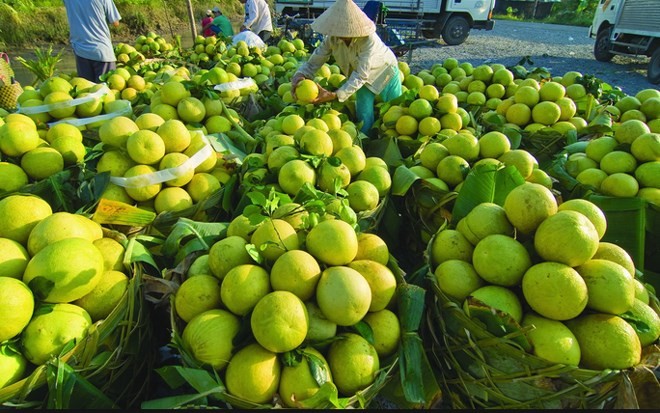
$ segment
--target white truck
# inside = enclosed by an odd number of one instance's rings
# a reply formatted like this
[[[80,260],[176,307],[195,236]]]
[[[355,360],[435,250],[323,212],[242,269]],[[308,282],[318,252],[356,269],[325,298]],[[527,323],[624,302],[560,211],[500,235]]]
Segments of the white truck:
[[[489,30],[493,29],[494,23],[492,15],[496,0],[382,0],[383,5],[387,8],[387,19],[394,19],[401,21],[420,22],[422,34],[427,38],[436,38],[440,37],[449,45],[457,45],[463,43],[467,38],[471,29],[482,29]],[[315,18],[334,3],[334,0],[275,0],[275,10],[278,15],[291,15],[298,14],[303,18]],[[362,8],[366,5],[367,0],[356,0],[355,3]]]
[[[594,53],[596,60],[606,62],[610,61],[614,55],[622,55],[635,56],[644,55],[650,57],[647,74],[649,82],[656,84],[660,83],[660,0],[600,0],[596,10],[592,24],[589,30],[589,36],[595,38]]]

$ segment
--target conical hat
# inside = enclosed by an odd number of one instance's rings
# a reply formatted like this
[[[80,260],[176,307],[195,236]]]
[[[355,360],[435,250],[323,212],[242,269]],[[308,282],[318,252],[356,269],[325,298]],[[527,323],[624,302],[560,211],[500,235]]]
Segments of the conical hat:
[[[312,29],[321,34],[339,37],[363,37],[375,32],[376,28],[374,22],[351,0],[337,0],[334,4],[317,17],[311,25]]]

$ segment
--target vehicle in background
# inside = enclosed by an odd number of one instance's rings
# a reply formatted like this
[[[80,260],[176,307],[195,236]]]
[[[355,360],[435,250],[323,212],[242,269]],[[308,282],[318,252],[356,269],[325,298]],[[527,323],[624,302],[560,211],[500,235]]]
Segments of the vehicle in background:
[[[608,62],[616,55],[638,56],[643,55],[650,57],[647,76],[650,82],[654,84],[660,83],[660,0],[600,0],[591,26],[589,30],[589,36],[596,39],[594,47],[594,55],[597,61]]]
[[[387,8],[387,19],[391,21],[398,20],[400,24],[405,21],[418,22],[422,33],[427,38],[436,38],[440,37],[449,45],[457,45],[463,43],[467,38],[471,29],[478,29],[491,30],[494,26],[492,15],[496,0],[382,0],[383,5]],[[275,0],[275,10],[277,14],[299,14],[304,18],[315,18],[334,3],[334,0]],[[362,8],[367,0],[355,0],[356,4]]]

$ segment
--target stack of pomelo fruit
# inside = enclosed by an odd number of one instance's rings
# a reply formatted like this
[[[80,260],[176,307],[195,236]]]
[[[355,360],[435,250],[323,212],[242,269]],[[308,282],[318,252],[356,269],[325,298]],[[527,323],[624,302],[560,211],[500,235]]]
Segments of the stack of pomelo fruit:
[[[181,351],[191,356],[198,365],[211,366],[220,374],[230,396],[249,404],[301,407],[322,388],[329,399],[315,406],[333,406],[332,396],[363,405],[354,398],[359,391],[367,399],[368,389],[396,358],[401,329],[395,303],[398,277],[388,266],[390,256],[385,242],[375,234],[356,232],[353,226],[328,212],[312,227],[311,212],[299,204],[285,203],[268,216],[262,215],[259,223],[253,223],[246,215],[238,215],[228,226],[226,236],[211,246],[208,252],[193,262],[172,303],[181,333]]]
[[[497,355],[487,351],[467,365],[457,370],[461,380],[474,383],[481,380],[484,368],[492,374],[514,374],[521,385],[500,385],[499,378],[493,376],[493,386],[480,384],[481,389],[499,392],[504,398],[481,399],[473,404],[515,406],[528,402],[535,406],[555,407],[575,405],[576,399],[588,406],[598,398],[591,400],[569,381],[561,381],[561,375],[578,368],[594,378],[593,394],[603,395],[595,386],[603,381],[596,378],[600,372],[633,368],[642,361],[642,348],[656,342],[660,333],[657,297],[637,278],[634,264],[627,252],[615,244],[600,241],[607,227],[605,215],[597,206],[586,200],[576,199],[558,204],[550,190],[536,183],[525,183],[510,190],[502,206],[492,203],[477,204],[453,229],[446,228],[438,232],[429,244],[428,255],[434,286],[442,308],[437,320],[449,347],[440,350],[446,360],[461,359],[469,353],[468,340],[482,350],[486,344],[485,337],[504,337],[516,350],[497,349],[501,357],[517,357],[522,361],[503,370],[498,367]],[[542,374],[550,387],[545,389],[531,377],[537,373]],[[564,390],[564,401],[552,396],[552,392]],[[525,351],[538,357],[524,363]],[[457,384],[459,391],[466,392],[465,388]]]
[[[124,245],[115,239],[105,236],[101,226],[85,216],[63,212],[53,212],[49,204],[37,196],[15,194],[0,200],[0,315],[3,321],[0,336],[0,402],[30,400],[32,391],[45,384],[45,365],[61,360],[70,364],[73,372],[93,373],[99,377],[91,380],[101,387],[111,385],[116,379],[109,379],[107,367],[125,362],[125,350],[113,348],[113,341],[102,342],[123,329],[129,329],[121,333],[130,335],[133,314],[126,318],[127,309],[136,289],[135,275],[126,258]],[[105,367],[91,363],[97,353],[108,359]],[[103,354],[106,344],[113,355]],[[120,394],[108,390],[108,396]],[[80,357],[84,351],[90,357]]]

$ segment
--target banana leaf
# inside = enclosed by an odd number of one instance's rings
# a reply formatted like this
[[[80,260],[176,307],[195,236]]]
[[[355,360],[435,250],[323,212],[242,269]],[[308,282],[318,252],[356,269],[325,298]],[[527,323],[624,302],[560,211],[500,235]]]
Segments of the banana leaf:
[[[481,165],[472,169],[466,178],[456,199],[452,212],[452,217],[451,221],[454,226],[473,209],[476,205],[486,202],[491,202],[502,206],[506,197],[511,190],[525,182],[523,178],[514,166],[507,166],[503,168],[493,165]]]
[[[161,253],[165,256],[170,257],[174,257],[174,265],[180,264],[183,258],[196,251],[208,251],[215,242],[225,237],[228,223],[216,222],[199,222],[184,218],[179,218],[164,242],[161,248]]]
[[[364,143],[364,152],[367,157],[378,157],[384,160],[389,167],[397,167],[404,162],[404,157],[401,152],[395,138],[391,137],[379,138],[381,139],[370,140]]]

